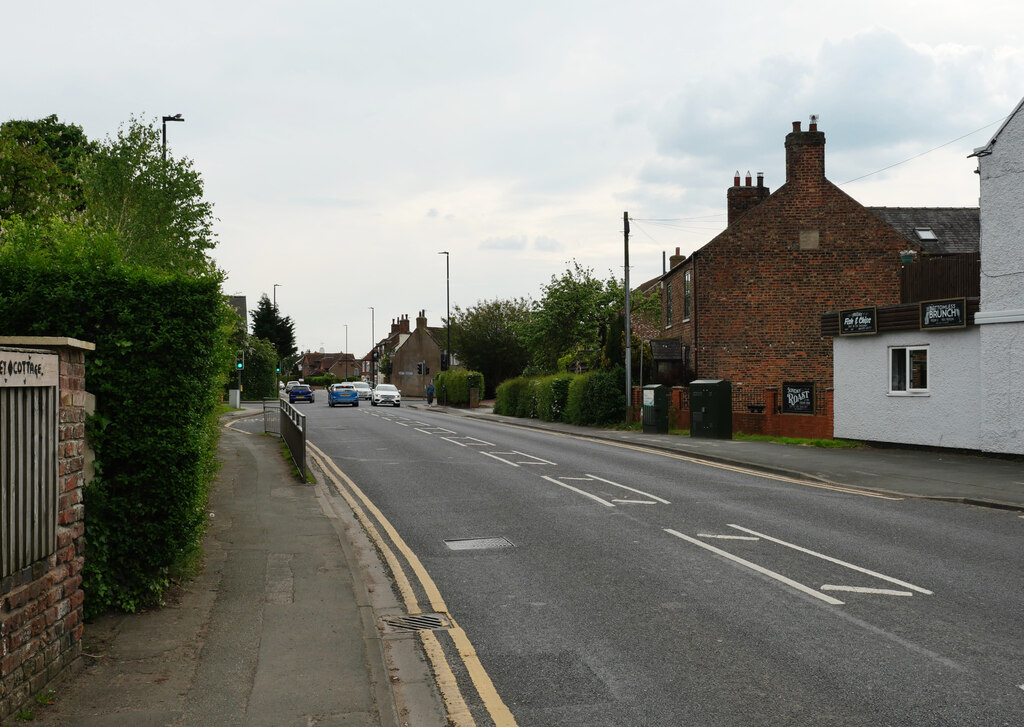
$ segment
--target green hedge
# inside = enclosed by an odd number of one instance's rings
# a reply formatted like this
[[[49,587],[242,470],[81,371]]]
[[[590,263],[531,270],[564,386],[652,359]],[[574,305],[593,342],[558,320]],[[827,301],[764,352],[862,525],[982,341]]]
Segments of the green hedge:
[[[468,406],[470,402],[470,389],[475,388],[479,390],[479,396],[483,397],[484,389],[484,377],[479,371],[449,370],[437,373],[434,378],[435,394],[439,403],[457,406]]]
[[[547,421],[563,421],[577,425],[604,426],[624,421],[626,400],[624,389],[624,371],[620,366],[610,371],[595,371],[580,375],[564,374],[535,378],[521,377],[504,381],[497,388],[494,413],[527,418],[537,418]]]
[[[86,357],[86,388],[96,396],[96,412],[86,426],[96,458],[96,474],[85,490],[87,552],[83,579],[88,617],[113,608],[131,611],[159,602],[176,567],[196,556],[204,531],[208,488],[217,471],[216,449],[219,432],[214,410],[235,353],[227,344],[233,316],[221,292],[219,279],[157,272],[126,266],[91,231],[79,229],[58,230],[52,242],[31,239],[42,232],[8,227],[0,247],[0,329],[7,335],[67,336],[95,343],[97,349]]]
[[[569,391],[574,375],[570,374],[557,374],[536,380],[534,385],[536,416],[543,421],[553,422],[562,421],[567,404]]]

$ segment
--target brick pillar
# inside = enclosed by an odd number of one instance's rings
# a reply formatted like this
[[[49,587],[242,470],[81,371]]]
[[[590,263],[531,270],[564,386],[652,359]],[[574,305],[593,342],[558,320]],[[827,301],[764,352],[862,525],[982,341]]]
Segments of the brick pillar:
[[[91,470],[91,456],[85,441],[85,420],[92,407],[92,398],[85,390],[85,353],[95,349],[93,344],[66,338],[34,337],[0,337],[0,346],[58,355],[57,478],[56,539],[54,551],[47,556],[0,578],[0,723],[31,703],[33,698],[53,682],[80,668],[84,594],[81,587],[84,561],[84,517],[83,490],[87,475]]]

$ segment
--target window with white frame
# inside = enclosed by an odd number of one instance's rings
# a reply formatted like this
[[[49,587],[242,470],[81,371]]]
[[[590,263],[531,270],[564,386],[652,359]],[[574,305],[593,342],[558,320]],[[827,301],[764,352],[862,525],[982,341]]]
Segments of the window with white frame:
[[[922,394],[928,392],[928,346],[908,346],[906,347],[889,347],[889,394]]]

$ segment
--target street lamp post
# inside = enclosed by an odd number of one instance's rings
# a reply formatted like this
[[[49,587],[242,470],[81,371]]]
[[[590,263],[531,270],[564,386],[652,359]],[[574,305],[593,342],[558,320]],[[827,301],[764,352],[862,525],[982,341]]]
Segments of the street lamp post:
[[[375,386],[377,382],[376,373],[376,362],[375,357],[376,347],[376,343],[374,331],[374,307],[368,307],[371,311],[371,372],[372,384]]]
[[[279,287],[284,287],[280,284],[273,284],[273,304],[275,313],[277,312],[276,295],[276,288]]]
[[[172,116],[162,116],[162,157],[163,161],[166,161],[166,153],[167,139],[166,124],[168,121],[177,122],[182,122],[185,120],[180,113]]]
[[[447,370],[450,365],[451,357],[451,332],[450,309],[450,255],[448,251],[442,251],[437,254],[443,254],[446,258],[446,322],[447,334],[446,359],[442,367],[443,371]]]

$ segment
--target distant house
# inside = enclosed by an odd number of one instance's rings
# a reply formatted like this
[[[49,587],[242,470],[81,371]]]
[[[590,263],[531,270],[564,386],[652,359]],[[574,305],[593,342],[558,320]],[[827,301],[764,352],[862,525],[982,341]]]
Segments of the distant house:
[[[403,337],[391,353],[391,362],[392,366],[390,380],[406,396],[420,397],[425,395],[426,387],[441,369],[441,346],[439,342],[439,333],[445,329],[432,329],[428,327],[425,311],[420,311],[416,321],[416,328]],[[408,318],[403,319],[408,323]]]
[[[305,352],[302,357],[300,363],[303,378],[332,374],[340,379],[345,379],[361,375],[361,364],[349,353]]]
[[[980,253],[972,273],[975,255],[968,249],[956,247],[910,262],[905,269],[921,271],[917,278],[930,286],[897,306],[866,304],[866,312],[875,322],[868,330],[843,332],[843,325],[853,326],[854,305],[822,317],[822,333],[833,334],[835,373],[835,436],[848,438],[1019,454],[1024,452],[1024,217],[1020,205],[1024,184],[1020,159],[1024,158],[1024,114],[1021,102],[988,144],[974,151],[981,180]],[[920,236],[927,245],[964,234],[937,221],[932,225],[916,224],[907,236]]]

